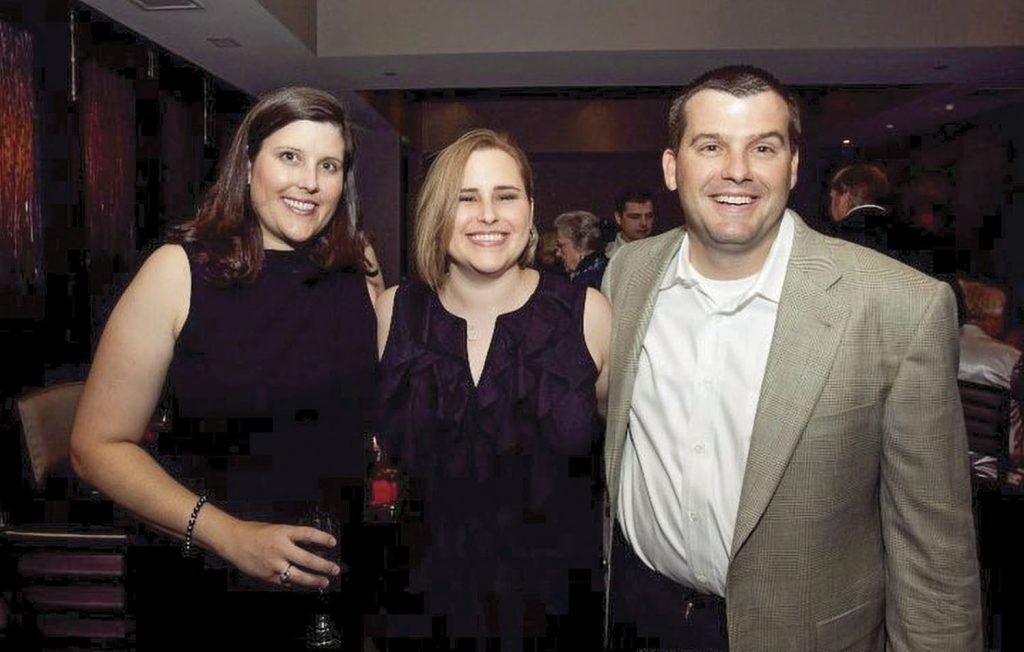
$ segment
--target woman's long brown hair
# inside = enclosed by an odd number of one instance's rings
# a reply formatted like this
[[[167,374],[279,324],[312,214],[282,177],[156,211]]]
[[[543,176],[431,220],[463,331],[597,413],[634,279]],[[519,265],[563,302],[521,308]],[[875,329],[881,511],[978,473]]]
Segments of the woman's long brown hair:
[[[346,108],[333,95],[317,89],[302,87],[286,87],[263,96],[244,117],[222,162],[215,182],[205,194],[199,209],[193,218],[170,229],[167,241],[178,244],[193,243],[208,280],[222,285],[253,282],[261,271],[264,258],[262,231],[251,202],[248,184],[249,163],[256,157],[265,138],[294,121],[305,120],[333,124],[339,128],[344,142],[343,170],[344,176],[343,195],[334,214],[322,232],[308,246],[309,259],[324,271],[350,267],[366,273],[365,242],[357,227],[357,198],[354,169],[355,148],[351,123]]]

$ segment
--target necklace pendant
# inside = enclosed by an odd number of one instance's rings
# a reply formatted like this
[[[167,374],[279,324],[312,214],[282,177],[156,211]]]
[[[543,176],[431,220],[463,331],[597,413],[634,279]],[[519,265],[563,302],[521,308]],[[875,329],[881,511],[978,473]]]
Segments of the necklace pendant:
[[[472,342],[477,341],[478,337],[477,329],[471,324],[467,322],[467,341]]]

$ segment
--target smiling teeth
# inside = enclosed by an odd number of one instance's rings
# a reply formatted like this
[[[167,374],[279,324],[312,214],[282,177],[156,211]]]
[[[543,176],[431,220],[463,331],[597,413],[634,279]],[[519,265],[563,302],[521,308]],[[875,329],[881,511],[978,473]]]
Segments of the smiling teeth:
[[[474,234],[469,236],[471,240],[478,242],[498,242],[504,240],[506,236],[502,233],[487,233],[485,234]]]
[[[743,205],[753,203],[753,198],[746,196],[716,196],[716,202],[734,205]]]
[[[315,208],[316,204],[311,202],[304,202],[292,199],[286,198],[285,197],[284,201],[287,205],[297,210],[304,211],[309,211]]]

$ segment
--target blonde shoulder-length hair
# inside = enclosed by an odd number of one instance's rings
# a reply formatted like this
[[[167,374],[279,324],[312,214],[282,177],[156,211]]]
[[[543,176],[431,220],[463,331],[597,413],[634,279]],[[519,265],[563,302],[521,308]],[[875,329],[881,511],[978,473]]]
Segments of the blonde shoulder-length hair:
[[[517,164],[528,200],[533,201],[533,183],[532,170],[525,154],[514,142],[508,134],[487,129],[475,129],[466,133],[439,152],[426,175],[417,201],[414,232],[414,256],[417,272],[423,281],[437,291],[444,283],[448,269],[448,248],[451,240],[463,175],[470,155],[475,151],[493,149],[507,153]],[[518,262],[521,268],[532,264],[538,238],[531,237]]]

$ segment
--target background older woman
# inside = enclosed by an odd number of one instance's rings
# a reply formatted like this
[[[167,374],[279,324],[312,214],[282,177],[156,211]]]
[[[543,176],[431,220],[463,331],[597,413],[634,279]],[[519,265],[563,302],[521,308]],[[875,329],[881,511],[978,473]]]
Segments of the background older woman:
[[[570,279],[575,283],[583,284],[596,289],[600,289],[601,282],[608,260],[604,253],[599,218],[587,211],[571,211],[560,215],[553,221],[557,232],[557,255],[561,260]]]
[[[424,592],[425,636],[432,616],[445,616],[449,636],[501,640],[505,650],[523,650],[523,637],[549,640],[544,649],[595,649],[600,644],[590,637],[599,611],[601,498],[597,449],[601,429],[596,413],[606,394],[609,305],[599,292],[529,268],[537,236],[533,224],[533,181],[526,155],[505,135],[475,129],[442,150],[426,176],[416,212],[415,255],[420,280],[387,290],[377,302],[381,358],[383,431],[397,460],[424,486],[423,506],[429,537],[414,577],[413,590]]]

